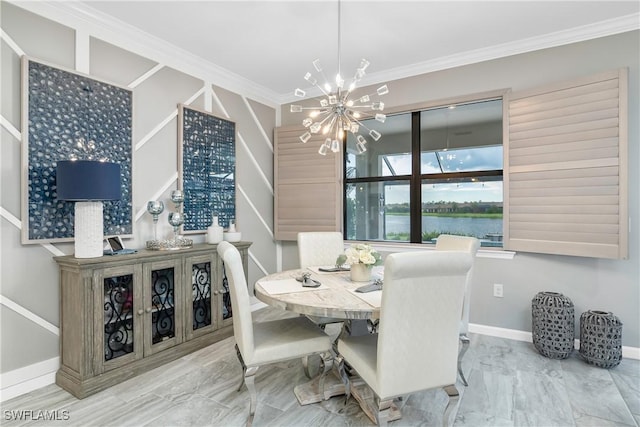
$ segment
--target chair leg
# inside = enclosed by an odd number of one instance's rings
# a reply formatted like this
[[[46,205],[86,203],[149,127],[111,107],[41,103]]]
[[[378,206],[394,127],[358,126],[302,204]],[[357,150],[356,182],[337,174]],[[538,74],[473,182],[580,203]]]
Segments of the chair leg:
[[[326,394],[324,385],[326,376],[328,372],[332,369],[333,365],[334,358],[333,354],[329,351],[322,353],[321,358],[320,374],[319,383],[319,390],[323,393],[324,400],[328,400],[331,396]]]
[[[454,385],[444,386],[444,390],[448,396],[448,400],[447,405],[444,412],[443,419],[443,427],[447,427],[454,424],[453,423],[449,424],[449,420],[451,413],[455,407],[459,399],[459,394],[457,389]]]
[[[470,342],[469,338],[465,335],[460,335],[459,338],[462,345],[461,345],[458,357],[457,367],[460,378],[465,387],[469,385],[464,375],[462,368],[462,359],[469,347]]]
[[[244,385],[245,381],[245,377],[247,369],[246,365],[245,364],[240,351],[236,343],[235,347],[236,351],[236,354],[241,365],[243,370],[241,381],[239,386],[237,389],[238,392],[241,391],[243,385]]]
[[[255,375],[259,367],[251,367],[246,370],[244,377],[244,381],[246,384],[249,391],[250,397],[250,411],[249,416],[247,420],[247,427],[251,427],[254,417],[256,409],[257,403],[257,395],[255,385]]]
[[[384,400],[380,400],[377,395],[375,398],[375,403],[377,408],[376,417],[378,427],[385,427],[388,425],[389,415],[392,403],[393,403],[393,399]]]

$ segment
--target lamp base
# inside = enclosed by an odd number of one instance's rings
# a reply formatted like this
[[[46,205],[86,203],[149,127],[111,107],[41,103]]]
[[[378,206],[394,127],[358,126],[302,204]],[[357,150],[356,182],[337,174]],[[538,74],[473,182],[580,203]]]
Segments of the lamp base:
[[[93,258],[103,256],[103,238],[104,234],[103,227],[103,203],[100,201],[93,201],[89,202],[75,202],[75,219],[74,223],[75,231],[74,258]]]

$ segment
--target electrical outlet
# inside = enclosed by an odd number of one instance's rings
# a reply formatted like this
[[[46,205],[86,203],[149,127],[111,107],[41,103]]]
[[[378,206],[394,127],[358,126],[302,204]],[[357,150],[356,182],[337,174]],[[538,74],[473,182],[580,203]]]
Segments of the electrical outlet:
[[[503,285],[501,284],[494,284],[493,287],[493,296],[496,297],[502,298],[503,296]]]

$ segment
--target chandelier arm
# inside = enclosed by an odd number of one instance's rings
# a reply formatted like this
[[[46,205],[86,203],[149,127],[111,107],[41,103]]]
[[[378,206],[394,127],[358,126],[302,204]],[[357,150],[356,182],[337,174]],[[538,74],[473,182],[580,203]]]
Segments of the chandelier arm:
[[[327,92],[326,92],[324,88],[316,83],[316,84],[313,85],[318,88],[324,95],[325,96],[329,97],[331,95]],[[327,80],[323,72],[321,72],[322,76]]]
[[[360,126],[364,128],[369,131],[371,131],[372,130],[361,122],[361,121],[354,117],[349,118],[354,121]]]
[[[331,111],[323,108],[321,108],[321,109],[317,107],[305,107],[301,106],[299,107],[303,110],[313,110],[318,111],[318,114],[323,114]]]
[[[322,121],[316,123],[319,123],[319,125],[323,125],[327,120],[328,119],[332,117],[336,117],[334,115],[330,114],[328,115],[322,119]]]
[[[335,114],[331,116],[326,116],[328,117],[324,119],[322,123],[324,123],[324,121],[330,117],[332,117],[331,121],[328,125],[327,124],[328,128],[327,132],[323,132],[323,134],[328,134],[335,125],[335,124],[337,117]]]

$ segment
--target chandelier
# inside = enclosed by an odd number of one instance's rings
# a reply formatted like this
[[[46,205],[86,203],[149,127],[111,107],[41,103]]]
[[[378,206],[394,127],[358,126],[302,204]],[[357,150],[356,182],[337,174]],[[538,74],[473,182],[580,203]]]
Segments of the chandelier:
[[[311,72],[307,72],[304,78],[308,83],[320,90],[323,95],[319,102],[319,106],[307,107],[293,103],[290,108],[291,113],[300,113],[306,110],[310,110],[308,116],[302,122],[303,126],[307,129],[299,138],[302,143],[306,143],[315,134],[320,132],[327,137],[317,152],[322,155],[326,155],[329,150],[334,153],[339,152],[341,143],[344,139],[345,132],[351,132],[356,139],[356,150],[359,155],[366,151],[367,138],[363,135],[364,131],[376,142],[383,136],[379,132],[364,125],[360,120],[365,114],[382,123],[386,120],[386,115],[380,112],[384,109],[384,103],[371,98],[384,95],[390,92],[386,84],[378,88],[375,93],[356,96],[352,93],[365,74],[369,63],[366,59],[362,59],[351,80],[346,86],[340,70],[341,54],[341,30],[340,1],[338,1],[338,70],[335,80],[335,85],[330,84],[324,73],[319,58],[312,62],[315,70],[325,83],[321,85],[318,80]],[[305,97],[307,92],[297,87],[294,93],[297,97]]]

